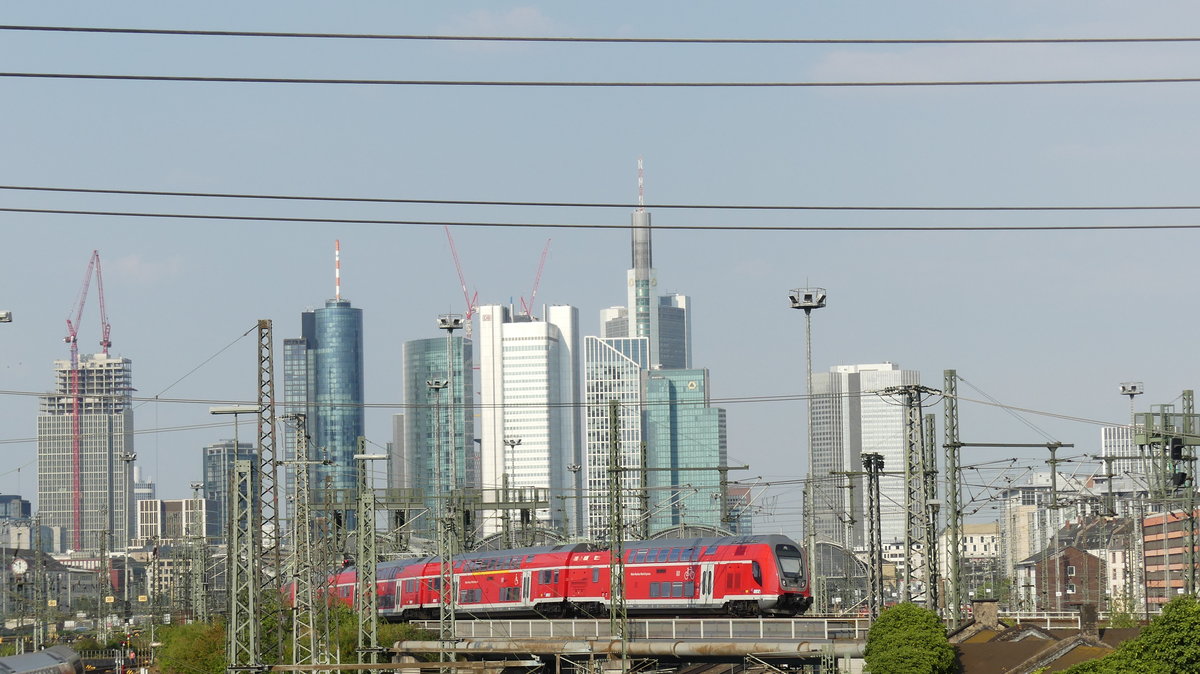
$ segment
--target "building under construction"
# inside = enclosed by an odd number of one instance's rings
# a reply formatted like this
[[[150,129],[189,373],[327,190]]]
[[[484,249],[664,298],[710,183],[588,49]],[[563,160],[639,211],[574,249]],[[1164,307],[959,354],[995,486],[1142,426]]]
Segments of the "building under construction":
[[[131,507],[132,463],[125,458],[133,455],[133,429],[131,361],[126,358],[95,354],[79,356],[77,371],[68,360],[55,361],[55,391],[41,397],[37,437],[39,513],[43,526],[63,528],[67,547],[80,551],[98,551],[103,536],[108,549],[125,548],[131,530]],[[77,393],[72,395],[73,373],[77,373]]]

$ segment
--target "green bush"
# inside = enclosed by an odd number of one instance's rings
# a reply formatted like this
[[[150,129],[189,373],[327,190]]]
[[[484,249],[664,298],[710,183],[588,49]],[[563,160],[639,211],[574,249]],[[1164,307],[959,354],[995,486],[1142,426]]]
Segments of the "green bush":
[[[874,674],[950,674],[957,669],[956,652],[948,641],[943,624],[933,612],[910,603],[904,603],[884,610],[872,626],[868,634],[865,655],[867,669]]]
[[[1124,674],[1128,672],[1151,674],[1179,674],[1200,673],[1200,602],[1193,596],[1179,596],[1164,607],[1162,614],[1154,619],[1139,636],[1126,642],[1111,654],[1099,659],[1077,665],[1067,670],[1068,674]]]
[[[225,627],[222,622],[210,623],[195,622],[189,624],[160,627],[158,637],[163,645],[156,650],[156,661],[158,669],[163,674],[222,674],[226,668],[225,647]]]

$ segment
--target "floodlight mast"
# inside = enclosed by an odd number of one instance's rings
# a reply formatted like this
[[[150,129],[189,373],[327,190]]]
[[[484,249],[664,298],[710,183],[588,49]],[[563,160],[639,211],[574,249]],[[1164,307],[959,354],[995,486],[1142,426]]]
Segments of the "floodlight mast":
[[[812,491],[815,487],[813,480],[813,409],[812,405],[813,385],[811,314],[813,310],[825,307],[827,294],[824,288],[799,288],[789,291],[790,308],[803,310],[805,315],[806,383],[807,405],[807,427],[809,476],[808,491],[805,507],[805,533],[809,558],[814,569],[816,564],[815,509],[814,505],[816,500]],[[824,586],[819,575],[814,588],[814,602],[820,610],[825,610]]]

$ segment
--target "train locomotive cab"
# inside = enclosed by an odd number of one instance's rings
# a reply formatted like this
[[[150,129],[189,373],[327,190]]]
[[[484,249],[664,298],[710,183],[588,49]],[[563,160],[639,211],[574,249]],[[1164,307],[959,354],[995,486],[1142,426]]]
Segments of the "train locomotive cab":
[[[812,604],[808,575],[804,555],[800,549],[792,542],[779,542],[774,545],[774,555],[779,575],[780,590],[778,602],[774,608],[775,612],[787,615],[798,615],[804,613]]]

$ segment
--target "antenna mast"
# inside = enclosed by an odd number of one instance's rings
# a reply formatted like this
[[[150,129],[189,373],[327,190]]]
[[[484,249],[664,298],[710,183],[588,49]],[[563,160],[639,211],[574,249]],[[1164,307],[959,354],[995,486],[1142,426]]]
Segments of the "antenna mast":
[[[637,211],[641,212],[645,210],[644,205],[644,177],[643,158],[639,157],[637,161],[638,200],[638,206]]]
[[[335,300],[340,301],[341,297],[340,290],[340,240],[335,240]]]

